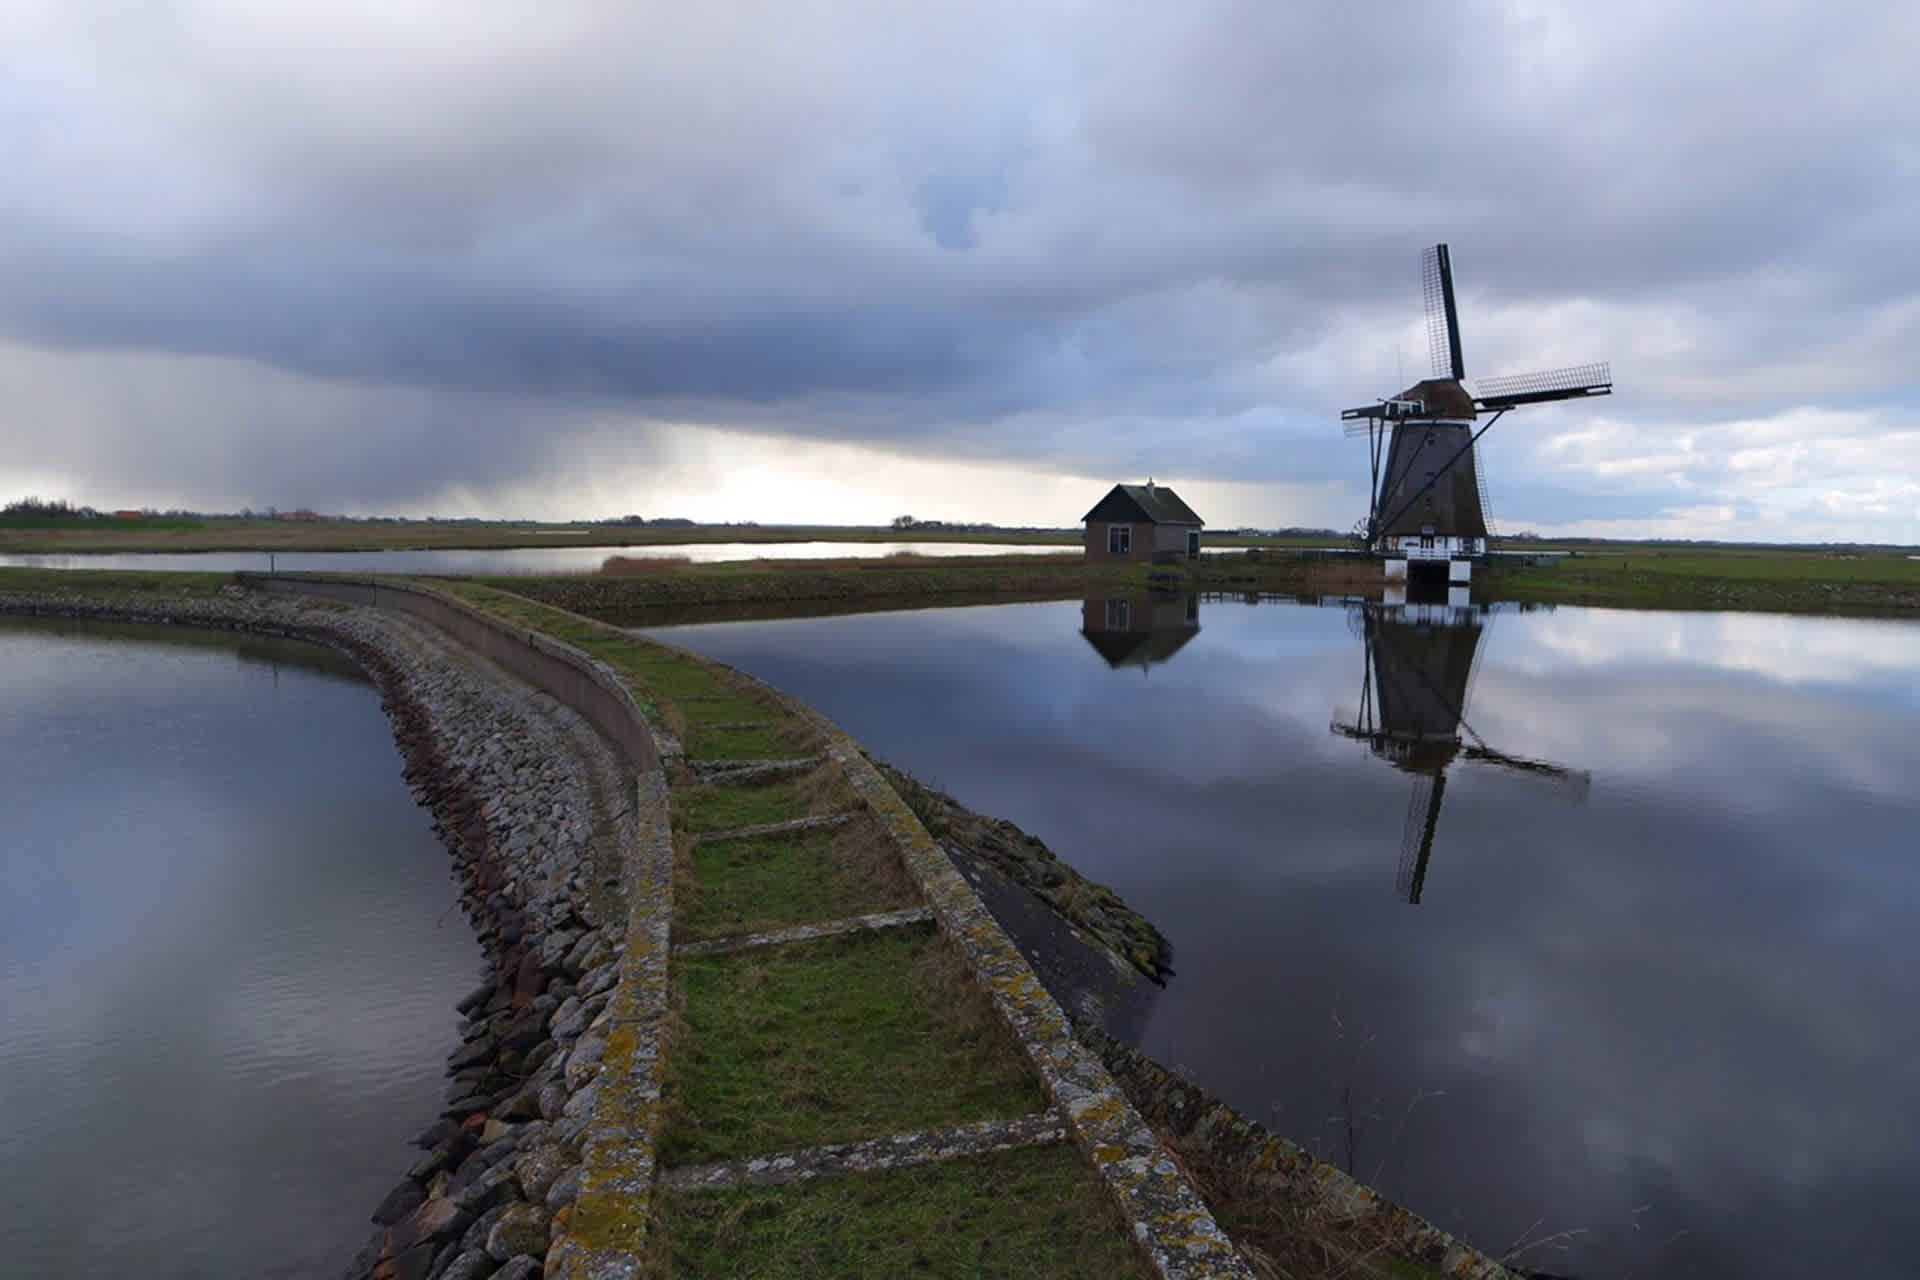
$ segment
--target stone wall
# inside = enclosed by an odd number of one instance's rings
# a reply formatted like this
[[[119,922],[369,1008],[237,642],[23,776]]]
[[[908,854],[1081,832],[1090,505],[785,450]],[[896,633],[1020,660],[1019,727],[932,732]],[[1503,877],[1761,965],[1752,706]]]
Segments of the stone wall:
[[[575,709],[624,753],[637,771],[659,767],[659,755],[644,719],[623,683],[613,674],[569,647],[535,631],[515,628],[443,594],[407,583],[319,575],[283,576],[243,573],[234,575],[242,583],[274,594],[315,597],[403,613],[432,624],[511,674]]]

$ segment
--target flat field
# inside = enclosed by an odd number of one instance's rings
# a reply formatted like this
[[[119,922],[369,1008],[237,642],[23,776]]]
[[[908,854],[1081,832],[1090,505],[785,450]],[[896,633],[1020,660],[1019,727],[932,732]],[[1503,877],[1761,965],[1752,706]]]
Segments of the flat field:
[[[1775,612],[1909,615],[1920,611],[1920,552],[1903,549],[1836,550],[1782,547],[1709,547],[1617,544],[1581,550],[1548,567],[1524,564],[1489,566],[1474,590],[1490,599],[1650,609],[1771,611]]]

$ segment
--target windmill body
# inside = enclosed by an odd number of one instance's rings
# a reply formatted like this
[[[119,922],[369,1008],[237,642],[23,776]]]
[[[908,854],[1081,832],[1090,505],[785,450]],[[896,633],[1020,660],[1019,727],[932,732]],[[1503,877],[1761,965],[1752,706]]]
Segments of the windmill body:
[[[1507,412],[1522,405],[1611,393],[1611,371],[1603,364],[1481,381],[1471,390],[1466,383],[1448,247],[1443,243],[1428,250],[1422,260],[1433,376],[1389,398],[1342,412],[1349,434],[1367,436],[1371,468],[1370,511],[1363,528],[1368,549],[1386,558],[1388,578],[1406,578],[1412,569],[1445,570],[1449,583],[1468,583],[1473,562],[1486,554],[1492,526],[1477,448],[1480,437]]]

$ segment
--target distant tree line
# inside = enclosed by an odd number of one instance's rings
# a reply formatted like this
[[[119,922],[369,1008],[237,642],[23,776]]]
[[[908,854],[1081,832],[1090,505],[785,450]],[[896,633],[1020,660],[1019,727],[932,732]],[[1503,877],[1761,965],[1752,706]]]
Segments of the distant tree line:
[[[900,515],[892,520],[891,527],[894,531],[957,532],[975,533],[998,531],[1033,532],[1055,532],[1052,527],[1022,526],[1004,527],[992,522],[957,522],[932,519],[919,519],[909,515]]]
[[[593,522],[603,526],[673,528],[687,528],[696,527],[696,522],[686,518],[658,517],[649,519],[636,514],[630,514]]]
[[[75,506],[62,499],[47,501],[34,496],[29,496],[0,507],[0,517],[35,519],[57,519],[61,520],[101,518],[102,513],[89,506]]]

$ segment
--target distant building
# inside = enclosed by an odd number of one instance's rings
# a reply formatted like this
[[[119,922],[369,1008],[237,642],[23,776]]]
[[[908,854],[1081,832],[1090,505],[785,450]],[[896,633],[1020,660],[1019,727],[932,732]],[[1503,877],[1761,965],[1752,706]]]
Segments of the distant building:
[[[326,518],[309,509],[298,509],[298,510],[279,512],[276,518],[282,521],[314,522]]]
[[[135,509],[122,509],[112,512],[112,517],[121,520],[137,520],[143,518],[143,512]]]
[[[1200,532],[1205,522],[1169,488],[1149,482],[1143,485],[1117,484],[1085,517],[1085,548],[1087,560],[1149,562],[1196,558],[1199,554]]]

